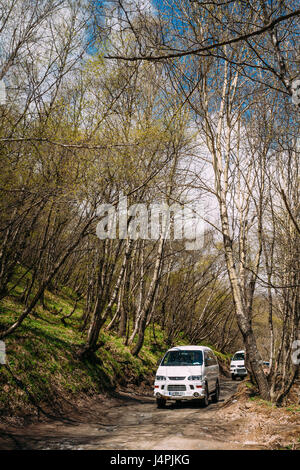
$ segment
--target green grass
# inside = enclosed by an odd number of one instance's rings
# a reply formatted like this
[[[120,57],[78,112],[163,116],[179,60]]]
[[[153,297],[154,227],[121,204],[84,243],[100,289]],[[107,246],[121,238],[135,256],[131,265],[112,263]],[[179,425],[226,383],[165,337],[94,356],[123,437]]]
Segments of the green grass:
[[[258,396],[253,396],[249,398],[250,400],[255,402],[260,405],[265,406],[269,408],[277,408],[277,404],[270,401],[264,400]],[[300,406],[296,404],[291,404],[289,405],[280,407],[282,411],[284,411],[298,413],[300,412]]]
[[[293,404],[291,405],[289,405],[285,407],[285,410],[291,412],[295,412],[299,413],[300,411],[300,406],[295,404],[295,405]],[[300,440],[299,441],[300,443]]]
[[[66,328],[56,316],[39,308],[36,315],[29,316],[17,330],[14,334],[6,339],[7,365],[14,375],[23,385],[38,403],[54,404],[59,401],[83,394],[90,395],[114,388],[118,382],[125,384],[133,378],[138,383],[155,371],[156,363],[161,354],[153,350],[151,339],[147,334],[145,345],[138,358],[132,356],[128,347],[124,346],[122,339],[102,331],[99,340],[103,345],[96,354],[100,361],[91,362],[79,360],[76,356],[75,352],[78,347],[84,343],[86,333],[82,334],[79,329],[80,309]],[[29,405],[28,396],[16,383],[9,370],[1,366],[0,383],[0,414],[18,413],[22,411],[24,403]],[[0,306],[0,326],[7,326],[13,322],[23,307],[11,298],[2,302]],[[64,308],[64,314],[68,313],[68,301],[56,298],[56,303]]]
[[[257,404],[271,408],[276,408],[276,404],[269,401],[263,399],[258,396],[253,396],[249,398],[252,401],[256,402]]]

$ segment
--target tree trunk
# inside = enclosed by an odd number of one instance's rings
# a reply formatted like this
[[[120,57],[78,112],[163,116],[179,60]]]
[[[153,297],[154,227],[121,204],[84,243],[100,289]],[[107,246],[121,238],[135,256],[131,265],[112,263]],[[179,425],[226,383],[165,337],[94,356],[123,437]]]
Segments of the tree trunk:
[[[149,312],[151,309],[152,305],[158,285],[158,281],[161,268],[164,244],[164,239],[162,235],[159,244],[158,251],[152,280],[140,315],[140,321],[138,331],[138,336],[136,344],[133,347],[131,352],[134,356],[138,355],[143,345],[146,325]]]

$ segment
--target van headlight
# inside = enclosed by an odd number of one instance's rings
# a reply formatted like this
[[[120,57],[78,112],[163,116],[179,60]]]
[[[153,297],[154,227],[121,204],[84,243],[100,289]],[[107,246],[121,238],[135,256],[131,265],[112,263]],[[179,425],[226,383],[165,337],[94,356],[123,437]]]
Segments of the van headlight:
[[[162,376],[156,376],[156,381],[165,381],[166,379],[166,377]]]
[[[201,381],[202,379],[202,375],[196,375],[198,376],[194,375],[196,376],[189,376],[188,379],[189,380]]]

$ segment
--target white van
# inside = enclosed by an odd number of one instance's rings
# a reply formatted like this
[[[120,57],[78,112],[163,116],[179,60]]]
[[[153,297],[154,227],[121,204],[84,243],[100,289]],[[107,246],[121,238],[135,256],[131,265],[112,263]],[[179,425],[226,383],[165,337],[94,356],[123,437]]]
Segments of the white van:
[[[247,373],[247,371],[245,367],[245,350],[241,350],[236,352],[235,353],[232,358],[230,365],[230,371],[232,379],[233,380],[235,380],[238,376],[242,379],[246,377]]]
[[[177,401],[186,400],[198,400],[203,406],[207,406],[211,396],[213,403],[219,400],[220,387],[219,374],[219,366],[216,358],[213,352],[210,348],[202,346],[180,346],[174,347],[167,351],[160,364],[157,371],[154,386],[154,395],[156,398],[157,405],[160,409],[165,406],[167,400],[173,400]]]

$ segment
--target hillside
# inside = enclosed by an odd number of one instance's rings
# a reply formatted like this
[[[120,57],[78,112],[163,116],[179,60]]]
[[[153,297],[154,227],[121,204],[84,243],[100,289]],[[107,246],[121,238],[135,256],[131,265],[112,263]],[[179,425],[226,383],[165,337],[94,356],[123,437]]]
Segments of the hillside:
[[[63,317],[70,315],[74,308],[74,294],[63,289],[56,295],[48,291],[44,297],[44,306],[39,305],[31,316],[26,319],[18,330],[6,339],[7,364],[0,366],[0,419],[7,421],[19,419],[31,419],[35,416],[60,413],[86,398],[105,393],[111,394],[117,390],[132,390],[152,394],[151,386],[158,361],[169,347],[164,343],[163,333],[159,327],[155,326],[155,338],[151,327],[147,329],[144,345],[138,357],[132,356],[128,347],[123,345],[123,339],[112,332],[101,331],[99,341],[101,345],[93,361],[78,359],[76,352],[83,343],[86,333],[81,331],[81,319],[83,312],[83,303],[79,303],[71,317],[62,321]],[[10,296],[0,302],[0,329],[12,323],[25,306],[19,301],[23,286],[19,285],[14,288]],[[226,356],[216,352],[218,356],[225,364],[227,360]],[[183,338],[180,344],[186,344]]]

